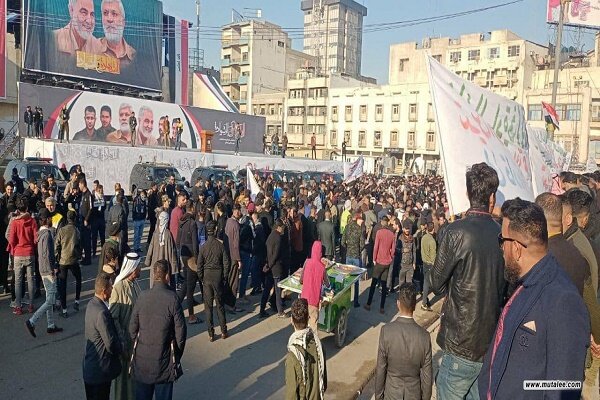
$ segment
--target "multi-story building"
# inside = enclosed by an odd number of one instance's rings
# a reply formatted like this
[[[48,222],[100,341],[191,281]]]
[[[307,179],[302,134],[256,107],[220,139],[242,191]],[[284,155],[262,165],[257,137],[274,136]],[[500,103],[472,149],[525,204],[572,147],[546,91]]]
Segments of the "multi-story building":
[[[232,23],[222,27],[221,74],[221,84],[225,92],[238,107],[241,113],[249,113],[253,110],[252,103],[254,95],[260,93],[270,93],[284,91],[288,77],[295,72],[298,68],[314,64],[314,58],[301,52],[291,49],[291,41],[286,33],[279,26],[266,21],[255,19],[250,19]]]
[[[600,164],[600,85],[600,66],[598,66],[598,56],[596,52],[600,45],[600,36],[597,36],[595,50],[588,53],[570,57],[568,61],[564,62],[559,73],[556,107],[560,125],[560,129],[554,132],[554,139],[566,150],[573,153],[572,162],[585,164],[590,153]],[[550,104],[552,99],[552,89],[554,77],[553,62],[547,57],[539,60],[538,66],[539,70],[532,74],[531,88],[527,90],[523,104],[526,110],[528,122],[533,126],[542,127],[546,126],[543,118],[542,101]]]
[[[318,61],[317,67],[320,74],[341,73],[357,78],[361,76],[362,40],[363,19],[367,14],[367,8],[353,0],[302,0],[301,9],[304,13],[304,52],[317,57]]]
[[[376,159],[382,160],[388,173],[404,166],[409,166],[416,157],[421,157],[425,160],[427,169],[436,169],[439,158],[439,146],[436,139],[436,129],[434,115],[428,83],[405,83],[407,84],[379,86],[364,88],[351,88],[331,89],[330,94],[330,120],[328,140],[332,147],[341,148],[344,141],[346,143],[347,157],[351,160],[363,155],[368,170],[373,170]]]
[[[274,93],[264,93],[253,95],[253,106],[252,115],[264,116],[266,121],[266,131],[265,129],[267,143],[270,143],[274,134],[277,134],[280,139],[284,131],[286,94],[285,92],[278,92]]]
[[[548,48],[526,40],[507,30],[499,30],[488,33],[463,34],[458,38],[425,38],[420,45],[415,42],[397,44],[390,47],[389,68],[389,85],[417,82],[428,82],[425,54],[430,55],[461,77],[478,85],[489,89],[508,98],[523,102],[525,90],[530,87],[533,73],[536,69],[536,60],[548,54]]]
[[[310,145],[313,132],[316,136],[317,148],[317,158],[331,158],[332,154],[339,153],[341,149],[327,140],[328,127],[333,116],[329,112],[330,91],[336,88],[352,88],[356,90],[374,85],[341,74],[331,73],[326,76],[320,76],[316,74],[314,68],[302,69],[298,71],[295,78],[288,81],[285,105],[285,132],[288,137],[289,148],[287,154],[303,157],[310,157]]]

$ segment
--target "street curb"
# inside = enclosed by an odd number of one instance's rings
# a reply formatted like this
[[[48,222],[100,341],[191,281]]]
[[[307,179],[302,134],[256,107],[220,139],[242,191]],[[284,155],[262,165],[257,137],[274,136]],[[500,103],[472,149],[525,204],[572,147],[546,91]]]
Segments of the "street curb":
[[[366,376],[366,378],[361,381],[359,388],[351,399],[352,400],[357,400],[367,385],[375,375],[376,369],[376,365]],[[427,319],[425,323],[422,327],[426,329],[430,333],[439,327],[440,321],[440,315],[437,313],[435,313],[435,316],[430,319]]]

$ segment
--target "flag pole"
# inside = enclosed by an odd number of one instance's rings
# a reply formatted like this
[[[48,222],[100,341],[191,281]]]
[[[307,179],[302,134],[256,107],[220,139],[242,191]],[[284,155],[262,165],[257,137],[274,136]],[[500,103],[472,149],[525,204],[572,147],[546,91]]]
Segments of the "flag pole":
[[[552,98],[551,103],[555,110],[557,109],[557,103],[556,105],[560,63],[560,59],[562,47],[562,39],[563,33],[564,19],[566,4],[571,0],[560,0],[560,12],[559,21],[555,46],[555,53],[554,57],[555,61],[554,70],[554,74],[552,86]],[[554,130],[548,130],[548,133],[551,140],[554,140]]]

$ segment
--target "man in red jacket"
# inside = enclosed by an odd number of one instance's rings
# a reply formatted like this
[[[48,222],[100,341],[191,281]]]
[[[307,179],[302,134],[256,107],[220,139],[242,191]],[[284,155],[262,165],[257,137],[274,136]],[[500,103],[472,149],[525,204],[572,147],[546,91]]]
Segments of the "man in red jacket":
[[[32,314],[34,310],[33,301],[34,288],[33,279],[35,259],[35,250],[37,239],[38,226],[36,222],[28,211],[27,198],[21,197],[17,199],[16,206],[19,214],[11,221],[8,242],[8,248],[10,253],[14,258],[15,287],[16,305],[13,312],[16,315],[22,315],[22,299],[23,295],[22,290],[22,281],[23,269],[27,275],[27,280],[30,303],[28,312]]]
[[[375,265],[373,270],[372,281],[369,292],[368,300],[365,309],[370,310],[371,304],[375,290],[378,284],[381,283],[382,291],[380,305],[380,313],[384,313],[385,300],[387,295],[387,279],[389,270],[394,258],[396,234],[388,227],[389,218],[385,215],[381,220],[381,228],[377,232],[374,245],[373,259]]]

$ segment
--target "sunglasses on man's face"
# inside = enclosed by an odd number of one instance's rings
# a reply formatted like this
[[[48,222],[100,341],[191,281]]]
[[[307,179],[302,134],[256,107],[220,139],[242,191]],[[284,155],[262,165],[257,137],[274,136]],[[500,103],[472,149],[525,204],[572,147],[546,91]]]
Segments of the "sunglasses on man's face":
[[[521,245],[522,247],[527,248],[527,245],[516,239],[512,238],[507,238],[502,236],[502,233],[499,233],[498,236],[498,242],[500,247],[502,248],[505,242],[515,242]]]

